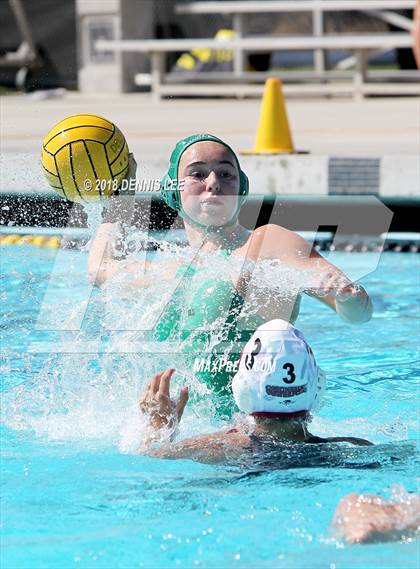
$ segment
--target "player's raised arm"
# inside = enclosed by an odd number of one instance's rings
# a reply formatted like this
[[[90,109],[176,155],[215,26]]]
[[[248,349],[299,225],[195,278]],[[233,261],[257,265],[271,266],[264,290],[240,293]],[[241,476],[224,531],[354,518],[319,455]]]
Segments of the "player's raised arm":
[[[129,183],[136,178],[136,173],[137,165],[132,153],[129,156],[129,165],[127,190],[120,194],[109,197],[107,203],[102,212],[102,222],[98,228],[90,246],[88,262],[88,271],[90,280],[96,285],[100,287],[104,283],[121,268],[121,262],[125,260],[124,240],[126,235],[126,229],[130,226],[134,216],[135,198],[135,184]]]

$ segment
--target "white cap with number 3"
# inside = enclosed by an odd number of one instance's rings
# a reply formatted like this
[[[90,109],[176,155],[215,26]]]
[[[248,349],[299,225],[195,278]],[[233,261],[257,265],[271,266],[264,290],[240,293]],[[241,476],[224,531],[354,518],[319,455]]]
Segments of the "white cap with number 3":
[[[235,401],[241,411],[256,416],[296,416],[305,415],[319,404],[325,385],[325,374],[318,368],[312,351],[301,332],[291,324],[283,320],[278,319],[269,321],[258,328],[244,347],[239,364],[239,369],[233,379],[232,388]]]

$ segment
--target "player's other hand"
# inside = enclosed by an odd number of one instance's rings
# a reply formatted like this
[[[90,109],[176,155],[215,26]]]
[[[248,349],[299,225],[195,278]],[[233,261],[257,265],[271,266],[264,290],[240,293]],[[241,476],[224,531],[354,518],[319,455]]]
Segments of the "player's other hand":
[[[357,297],[365,293],[364,289],[360,285],[349,280],[341,271],[335,270],[328,271],[323,271],[316,277],[318,282],[307,291],[317,296],[324,297],[332,294],[338,301],[343,302]]]
[[[189,397],[188,387],[184,386],[176,400],[171,399],[170,392],[170,384],[171,378],[175,370],[170,368],[165,371],[155,374],[148,382],[143,393],[140,398],[139,403],[140,410],[148,417],[151,427],[157,430],[164,428],[171,428],[180,422]]]

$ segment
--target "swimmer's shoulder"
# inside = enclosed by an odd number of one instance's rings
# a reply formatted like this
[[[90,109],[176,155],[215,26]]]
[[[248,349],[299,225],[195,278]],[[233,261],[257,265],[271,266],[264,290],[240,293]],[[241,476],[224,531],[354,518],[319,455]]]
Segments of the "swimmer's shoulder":
[[[373,446],[373,443],[365,439],[354,437],[329,437],[325,438],[312,435],[310,435],[305,442],[311,444],[334,443],[340,443],[344,442],[359,446]]]
[[[232,429],[219,431],[208,435],[201,436],[196,442],[198,444],[208,448],[214,448],[223,447],[224,449],[233,447],[242,448],[249,445],[250,439],[249,435],[237,428],[230,428]]]
[[[250,437],[237,429],[230,429],[196,437],[188,438],[159,449],[154,449],[148,452],[150,456],[169,459],[190,459],[209,464],[216,464],[240,456],[248,445],[250,441]]]

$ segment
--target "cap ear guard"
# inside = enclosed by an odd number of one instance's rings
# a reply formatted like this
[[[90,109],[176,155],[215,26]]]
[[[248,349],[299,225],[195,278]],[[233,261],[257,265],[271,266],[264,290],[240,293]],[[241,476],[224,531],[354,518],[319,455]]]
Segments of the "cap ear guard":
[[[163,178],[160,183],[160,192],[163,199],[167,205],[176,211],[180,212],[181,205],[180,194],[178,189],[167,189],[173,187],[173,180],[169,174],[166,174]]]
[[[249,180],[247,176],[243,170],[239,168],[240,174],[240,182],[239,195],[241,199],[240,200],[240,206],[245,200],[249,193]]]

